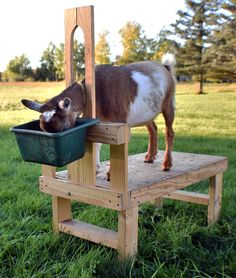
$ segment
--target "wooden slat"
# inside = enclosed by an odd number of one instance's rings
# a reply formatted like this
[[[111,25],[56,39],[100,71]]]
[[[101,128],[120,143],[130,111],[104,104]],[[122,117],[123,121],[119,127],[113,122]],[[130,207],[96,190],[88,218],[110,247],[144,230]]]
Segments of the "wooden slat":
[[[102,143],[113,145],[119,145],[125,143],[125,124],[123,123],[110,123],[112,122],[104,123],[106,122],[102,122],[97,125],[89,128],[88,129],[86,140],[93,142]]]
[[[65,33],[65,74],[66,86],[67,86],[71,85],[74,81],[74,76],[73,57],[73,40],[74,32],[77,26],[76,19],[77,9],[75,8],[71,8],[73,9],[66,9],[64,13]]]
[[[164,196],[164,198],[168,198],[178,200],[194,203],[204,205],[208,205],[209,203],[209,195],[205,194],[198,193],[194,192],[185,191],[181,190],[177,190]]]
[[[76,236],[81,238],[87,240],[110,247],[116,249],[117,249],[117,232],[94,225],[79,221],[72,220],[68,221],[64,221],[59,224],[59,230],[62,232]]]
[[[110,150],[111,178],[111,189],[114,191],[125,193],[125,196],[129,195],[128,194],[128,143],[129,129],[127,125],[125,127],[125,143],[120,145],[112,145],[110,146]]]
[[[124,199],[123,194],[117,192],[113,192],[107,189],[102,188],[95,186],[90,186],[82,185],[65,180],[54,179],[45,177],[40,177],[40,191],[51,195],[60,197],[65,198],[71,200],[76,200],[82,202],[99,206],[112,209],[119,211],[124,209]]]
[[[84,34],[85,54],[85,72],[86,94],[86,111],[84,115],[92,118],[96,118],[96,108],[95,85],[95,78],[94,55],[94,10],[93,6],[86,6],[86,7],[67,9],[65,12],[65,39],[66,75],[66,86],[70,85],[74,81],[73,62],[73,38],[75,29],[80,26]],[[72,181],[76,181],[75,180],[84,184],[94,184],[96,177],[96,152],[94,143],[87,141],[86,154],[83,159],[78,162],[73,163],[68,167],[69,177]]]
[[[52,196],[52,202],[53,222],[53,228],[55,233],[57,233],[59,232],[59,228],[58,223],[61,221],[67,220],[71,219],[71,200],[70,200],[56,196]],[[54,178],[56,175],[56,167],[49,166],[45,165],[42,165],[42,175],[46,178]]]
[[[52,198],[53,219],[53,224],[54,232],[57,233],[59,232],[59,222],[67,220],[69,220],[72,218],[71,205],[71,200],[69,199],[63,198],[56,196],[53,195]]]
[[[119,257],[121,261],[123,261],[129,257],[135,256],[137,252],[138,238],[138,206],[134,207],[118,213],[118,247]]]
[[[44,176],[51,177],[55,177],[56,173],[56,167],[45,165],[41,165],[42,167],[42,175]]]
[[[221,173],[210,178],[209,194],[209,198],[208,217],[208,224],[212,224],[217,221],[220,215],[221,205],[222,197],[223,177],[222,173]]]
[[[138,188],[132,187],[131,198],[132,206],[164,196],[170,193],[188,186],[223,172],[227,169],[227,160],[222,158],[223,159],[214,163],[214,162],[208,165],[199,166],[194,169],[187,171],[175,176],[166,178],[162,180],[159,180],[156,182],[151,183],[147,186],[141,188],[137,187]]]
[[[94,42],[94,6],[86,6],[81,8],[77,8],[77,16],[76,21],[78,26],[80,26],[83,32],[84,36],[85,58],[85,74],[86,96],[86,110],[85,115],[89,117],[96,118],[96,112],[95,77],[95,68],[94,61],[95,57]]]

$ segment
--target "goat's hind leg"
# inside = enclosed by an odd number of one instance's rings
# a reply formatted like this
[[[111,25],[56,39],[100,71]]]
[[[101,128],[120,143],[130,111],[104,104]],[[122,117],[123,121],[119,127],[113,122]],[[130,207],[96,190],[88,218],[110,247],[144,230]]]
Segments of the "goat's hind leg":
[[[166,147],[164,159],[162,166],[162,170],[165,171],[169,171],[172,166],[172,153],[174,137],[174,132],[172,127],[174,119],[174,109],[173,105],[169,105],[167,109],[165,110],[163,110],[163,115],[165,120],[166,130],[165,141]]]
[[[154,163],[152,162],[156,159],[157,151],[157,127],[154,121],[153,121],[146,125],[149,134],[149,138],[148,151],[145,157],[145,158],[144,162],[149,163]]]

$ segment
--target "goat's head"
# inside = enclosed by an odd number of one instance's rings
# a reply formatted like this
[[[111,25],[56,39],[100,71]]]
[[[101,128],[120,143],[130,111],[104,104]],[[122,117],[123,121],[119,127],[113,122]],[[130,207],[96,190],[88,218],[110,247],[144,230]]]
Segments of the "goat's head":
[[[38,103],[34,101],[23,99],[21,101],[23,105],[30,109],[41,113],[39,118],[40,122],[40,127],[43,131],[50,132],[60,132],[70,128],[74,127],[76,119],[78,115],[84,112],[85,103],[84,96],[84,90],[81,84],[73,84],[65,90],[62,93],[43,104]]]

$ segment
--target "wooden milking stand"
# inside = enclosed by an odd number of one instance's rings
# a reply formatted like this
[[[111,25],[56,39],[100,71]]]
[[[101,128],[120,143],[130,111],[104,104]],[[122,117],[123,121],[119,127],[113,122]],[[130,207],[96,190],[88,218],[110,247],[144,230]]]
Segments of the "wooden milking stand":
[[[126,124],[116,123],[102,123],[90,128],[87,136],[85,157],[68,165],[68,171],[57,172],[55,167],[42,165],[42,175],[40,179],[40,191],[52,195],[53,217],[53,225],[56,233],[63,232],[113,248],[118,250],[120,259],[123,260],[137,253],[138,231],[138,205],[148,201],[154,201],[160,205],[162,198],[170,198],[204,205],[208,205],[208,224],[214,223],[218,219],[220,211],[223,173],[227,168],[227,159],[223,157],[181,153],[173,153],[174,165],[170,172],[161,172],[161,163],[163,159],[163,152],[159,152],[157,162],[150,164],[143,163],[144,154],[128,157],[129,128]],[[87,116],[96,117],[94,54],[94,10],[92,6],[83,7],[65,10],[65,25],[66,85],[70,85],[73,81],[73,36],[78,25],[84,33],[85,47],[85,73],[87,100]],[[114,231],[72,219],[71,204],[72,200],[116,210],[118,214],[118,231]],[[106,168],[104,163],[101,172],[96,178],[95,142],[110,144],[111,183],[106,181]],[[202,194],[180,190],[192,184],[210,178],[209,194]]]

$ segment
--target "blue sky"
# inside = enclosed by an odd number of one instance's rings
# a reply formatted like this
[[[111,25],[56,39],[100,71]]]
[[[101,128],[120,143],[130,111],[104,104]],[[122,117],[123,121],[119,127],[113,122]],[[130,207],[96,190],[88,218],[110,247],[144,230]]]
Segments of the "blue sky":
[[[120,43],[120,38],[117,32],[129,21],[135,21],[140,24],[148,37],[154,38],[163,27],[175,22],[177,10],[185,8],[184,0],[148,0],[144,1],[130,0],[108,1],[110,0],[41,0],[35,1],[33,0],[9,0],[2,1],[0,11],[1,41],[0,44],[0,71],[4,70],[9,60],[24,53],[30,59],[32,67],[36,67],[39,63],[42,53],[47,47],[50,41],[58,45],[64,41],[64,9],[74,7],[90,5],[94,5],[95,15],[95,41],[100,33],[105,30],[109,31],[108,37],[112,54],[120,54],[122,50]]]

